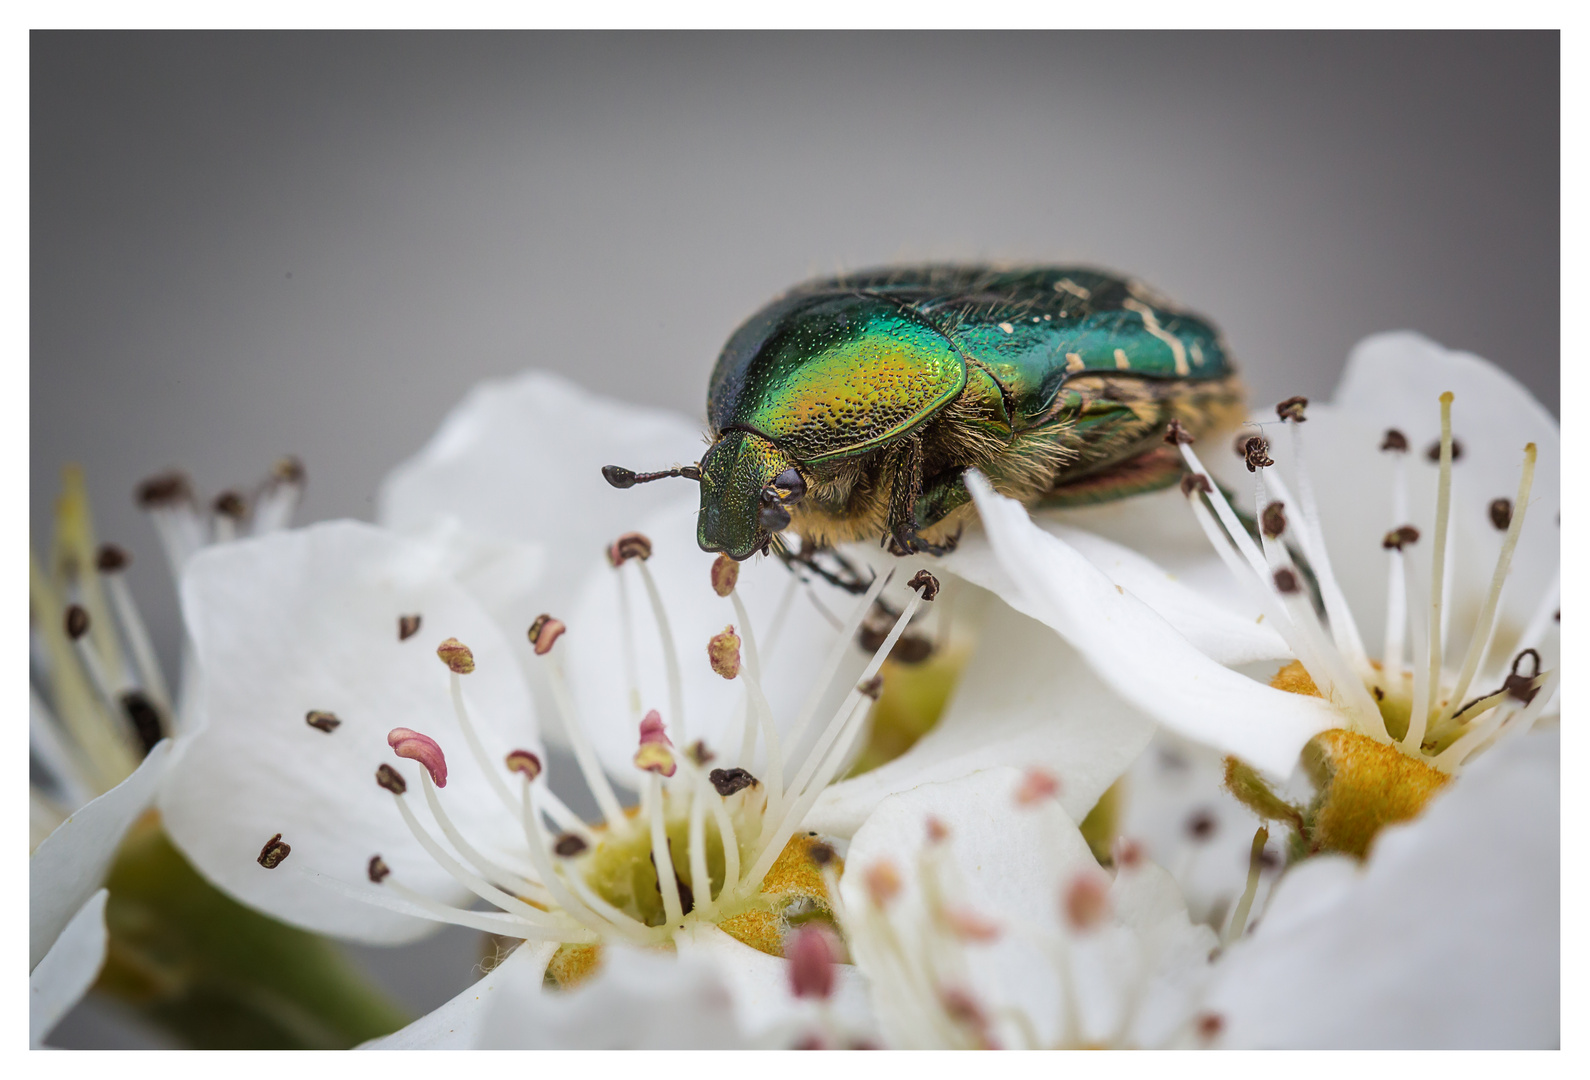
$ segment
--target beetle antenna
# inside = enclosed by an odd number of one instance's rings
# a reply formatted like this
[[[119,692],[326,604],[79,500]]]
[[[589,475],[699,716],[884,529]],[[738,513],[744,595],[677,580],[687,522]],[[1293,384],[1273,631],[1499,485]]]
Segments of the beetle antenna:
[[[682,477],[690,480],[699,481],[701,476],[699,467],[695,465],[685,466],[677,466],[665,471],[646,473],[640,473],[615,465],[602,466],[602,474],[609,484],[616,488],[625,489],[644,483],[666,478]]]

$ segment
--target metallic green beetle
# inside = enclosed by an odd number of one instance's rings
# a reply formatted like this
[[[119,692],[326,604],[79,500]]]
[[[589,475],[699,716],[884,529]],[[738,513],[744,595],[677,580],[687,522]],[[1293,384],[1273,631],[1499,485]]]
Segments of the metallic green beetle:
[[[883,269],[803,283],[757,312],[730,337],[713,370],[707,405],[712,445],[698,465],[640,475],[612,465],[603,472],[619,488],[671,475],[697,479],[701,486],[699,546],[740,559],[768,548],[786,528],[801,536],[803,552],[858,539],[881,537],[895,553],[947,551],[971,509],[963,474],[975,467],[1000,491],[1031,505],[1072,505],[1104,501],[1171,485],[1183,474],[1179,456],[1162,438],[1172,418],[1195,436],[1241,422],[1243,392],[1222,337],[1208,321],[1182,310],[1135,282],[1086,268],[935,265]]]

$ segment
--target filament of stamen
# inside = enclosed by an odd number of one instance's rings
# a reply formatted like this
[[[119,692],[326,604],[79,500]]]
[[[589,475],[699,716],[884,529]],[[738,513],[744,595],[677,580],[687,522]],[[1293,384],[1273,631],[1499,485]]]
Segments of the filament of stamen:
[[[621,640],[623,660],[628,686],[628,698],[633,720],[638,721],[642,714],[642,704],[638,681],[634,624],[627,581],[621,566],[614,571],[618,584],[621,625]]]
[[[1218,487],[1211,483],[1209,491],[1205,494],[1229,537],[1255,574],[1262,580],[1268,580],[1269,574],[1265,560],[1245,528],[1241,524]],[[1188,444],[1178,444],[1178,448],[1189,467],[1195,474],[1209,477],[1213,475],[1202,465],[1201,461]]]
[[[99,793],[90,779],[90,771],[86,763],[79,760],[78,752],[61,732],[55,717],[38,693],[30,684],[29,753],[35,755],[61,789],[61,793],[71,806],[81,806],[92,800]]]
[[[1441,431],[1439,477],[1433,546],[1429,616],[1430,651],[1427,672],[1427,701],[1433,702],[1439,690],[1439,680],[1443,654],[1442,633],[1443,603],[1446,571],[1445,564],[1450,515],[1452,472],[1452,435],[1451,408],[1454,396],[1449,390],[1441,395]]]
[[[1335,648],[1360,670],[1368,668],[1367,656],[1358,628],[1329,561],[1328,551],[1319,528],[1317,507],[1310,506],[1312,490],[1299,459],[1299,489],[1304,492],[1304,499],[1296,518],[1296,534],[1318,584],[1329,621],[1329,629]],[[1265,485],[1274,499],[1289,507],[1298,507],[1278,470],[1272,467],[1259,470]],[[1294,450],[1298,448],[1297,424],[1288,424],[1293,430]]]
[[[758,719],[765,748],[765,765],[761,771],[768,801],[766,813],[777,817],[784,800],[783,773],[783,758],[772,709],[762,689],[759,679],[759,667],[756,663],[754,637],[743,605],[736,592],[731,594],[743,631],[742,641],[746,648],[746,664],[741,673],[751,711]],[[751,767],[751,761],[742,758],[742,766]]]
[[[646,589],[657,625],[663,647],[671,713],[670,719],[678,745],[685,745],[687,738],[680,669],[675,643],[659,591],[644,559],[633,559]]]
[[[770,830],[766,825],[774,819],[765,816],[763,834],[766,839],[756,861],[742,883],[742,891],[758,886],[828,782],[843,764],[861,729],[861,721],[872,702],[863,695],[852,693],[828,730],[834,734],[845,732],[847,737],[837,743],[824,756],[822,746],[831,741],[828,733],[808,758],[801,772],[815,767],[820,759],[824,767],[816,774],[819,781],[802,787],[799,780],[789,790],[799,793],[778,824]]]
[[[445,811],[428,772],[423,772],[422,777],[425,798],[435,820],[446,838],[463,857],[483,876],[493,881],[499,888],[516,890],[520,895],[529,895],[544,903],[549,895],[542,885],[496,863],[485,856],[466,840]]]
[[[1525,458],[1511,520],[1495,568],[1489,589],[1474,626],[1473,634],[1450,702],[1437,719],[1437,723],[1453,715],[1461,705],[1464,697],[1490,644],[1494,629],[1495,615],[1526,514],[1536,460],[1536,448],[1533,442],[1525,447]]]
[[[546,656],[549,683],[563,722],[565,732],[587,785],[607,821],[608,827],[616,833],[627,828],[627,818],[578,718],[559,660],[554,653]]]
[[[594,936],[571,927],[554,932],[532,925],[516,916],[494,912],[477,912],[445,905],[403,885],[391,876],[380,886],[356,886],[313,870],[295,868],[297,872],[323,888],[359,902],[413,917],[480,930],[484,932],[528,940],[547,941],[590,941]]]
[[[695,785],[695,795],[712,812],[724,850],[725,858],[725,884],[719,896],[727,894],[735,887],[740,877],[740,855],[738,838],[723,798],[717,796],[706,777],[701,774],[700,770],[692,769],[690,774]]]
[[[1361,681],[1346,665],[1321,626],[1311,599],[1300,589],[1295,595],[1282,597],[1292,625],[1306,646],[1305,665],[1321,690],[1334,699],[1339,706],[1354,716],[1365,733],[1382,740],[1387,738],[1382,717]],[[1284,546],[1261,533],[1261,539],[1272,574],[1284,568],[1292,574],[1295,580],[1302,581],[1301,575]],[[1321,668],[1327,685],[1320,685]]]
[[[789,743],[793,752],[800,744],[814,718],[825,692],[835,676],[864,618],[892,575],[892,571],[886,574],[877,574],[860,602],[845,621],[813,682],[812,687],[790,731]]]
[[[665,912],[666,923],[670,926],[677,926],[683,918],[682,903],[666,834],[663,800],[662,779],[656,772],[648,773],[649,815],[652,853]]]
[[[1405,556],[1401,546],[1386,549],[1390,558],[1388,564],[1388,586],[1382,668],[1385,677],[1400,682],[1402,676],[1406,629],[1408,616]],[[1398,452],[1393,454],[1393,503],[1391,529],[1397,529],[1409,520],[1405,452]]]
[[[693,895],[696,909],[703,912],[711,907],[713,900],[710,875],[708,871],[705,847],[705,826],[706,804],[693,763],[686,762],[682,766],[686,771],[690,784],[691,802],[688,823],[688,851]],[[726,878],[725,885],[730,884]]]
[[[1418,755],[1425,737],[1432,700],[1432,686],[1422,674],[1430,662],[1429,620],[1418,613],[1429,611],[1423,580],[1418,567],[1410,564],[1404,564],[1407,590],[1407,608],[1410,614],[1409,623],[1413,636],[1411,664],[1412,699],[1409,726],[1401,745],[1406,753]]]
[[[508,789],[504,780],[498,773],[495,763],[488,758],[472,722],[462,694],[461,676],[455,671],[449,670],[449,682],[451,699],[457,719],[467,746],[501,802],[510,813],[516,813],[518,808]]]
[[[125,580],[121,573],[104,575],[110,597],[117,619],[127,638],[142,685],[161,712],[168,716],[171,711],[171,698],[145,624]]]
[[[627,916],[617,921],[605,918],[573,893],[554,865],[551,854],[538,822],[535,785],[525,778],[522,782],[523,801],[521,818],[530,858],[543,883],[559,907],[578,923],[600,934],[616,932],[630,936],[634,933],[624,923],[639,925],[637,921]]]
[[[394,799],[409,830],[433,860],[459,882],[482,899],[529,922],[542,923],[547,914],[532,907],[524,901],[502,891],[465,867],[444,850],[422,826],[407,803],[407,795],[393,795]],[[422,777],[429,784],[428,774]]]
[[[1268,838],[1268,829],[1261,825],[1255,834],[1250,851],[1249,868],[1245,888],[1221,941],[1224,946],[1240,939],[1245,930],[1248,917],[1254,901],[1261,874],[1263,849]]]

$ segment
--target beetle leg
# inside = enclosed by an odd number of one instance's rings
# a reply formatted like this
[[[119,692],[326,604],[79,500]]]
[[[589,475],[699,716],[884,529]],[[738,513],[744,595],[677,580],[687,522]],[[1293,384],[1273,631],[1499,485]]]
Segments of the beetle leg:
[[[922,493],[922,447],[920,437],[911,437],[904,442],[896,456],[891,486],[887,524],[888,534],[888,550],[897,556],[916,552],[921,549],[916,512],[916,505]]]
[[[851,562],[835,551],[792,551],[785,546],[774,548],[774,552],[792,573],[805,580],[804,572],[808,572],[836,587],[855,595],[863,595],[872,584],[873,578],[870,571],[864,580],[861,575],[861,571]],[[839,570],[830,570],[819,562],[817,556],[826,554],[838,564]]]

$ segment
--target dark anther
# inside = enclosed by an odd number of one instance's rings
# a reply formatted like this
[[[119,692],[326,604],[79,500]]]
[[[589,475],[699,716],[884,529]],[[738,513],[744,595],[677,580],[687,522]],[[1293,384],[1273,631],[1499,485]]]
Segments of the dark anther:
[[[1374,696],[1377,702],[1385,701],[1385,692],[1380,686],[1374,686],[1371,688]]]
[[[1211,1012],[1201,1014],[1196,1021],[1197,1032],[1203,1040],[1212,1040],[1221,1034],[1225,1025],[1224,1019],[1220,1014]]]
[[[1406,452],[1410,446],[1405,435],[1397,429],[1393,428],[1385,432],[1380,448],[1384,452]]]
[[[681,466],[662,471],[650,473],[640,473],[615,465],[602,466],[602,474],[609,484],[616,488],[627,489],[639,483],[646,483],[665,478],[683,478],[700,481],[700,469],[696,466]]]
[[[1296,575],[1291,569],[1283,567],[1275,571],[1273,578],[1276,587],[1283,595],[1292,595],[1300,592],[1300,586]]]
[[[1180,488],[1183,495],[1189,497],[1196,493],[1208,493],[1212,491],[1212,485],[1208,477],[1200,473],[1190,473],[1183,477],[1180,483]]]
[[[272,471],[272,478],[280,483],[297,484],[303,484],[306,478],[306,472],[302,463],[297,457],[289,455],[281,458],[274,464]]]
[[[1439,463],[1441,455],[1441,444],[1438,440],[1431,443],[1426,452],[1427,459],[1433,463]],[[1451,457],[1453,462],[1460,460],[1463,454],[1463,447],[1460,441],[1454,438],[1452,442]]]
[[[1258,861],[1262,871],[1273,871],[1281,865],[1281,859],[1279,854],[1266,846],[1259,854]]]
[[[588,843],[578,835],[573,833],[565,833],[558,837],[553,846],[554,853],[561,857],[569,858],[579,855],[588,849]]]
[[[1522,651],[1512,662],[1510,673],[1504,681],[1504,688],[1510,696],[1526,704],[1532,701],[1539,691],[1539,687],[1533,685],[1541,672],[1541,659],[1539,654],[1533,647]],[[1531,671],[1527,676],[1520,673],[1520,668],[1527,657],[1531,662]]]
[[[1267,504],[1261,516],[1261,522],[1264,534],[1269,539],[1276,539],[1284,533],[1287,527],[1287,520],[1282,502],[1276,501]]]
[[[406,782],[400,773],[388,764],[384,763],[377,768],[376,777],[377,781],[380,786],[396,795],[403,795],[406,791]]]
[[[124,712],[138,737],[145,754],[149,752],[163,737],[160,715],[152,703],[142,691],[134,689],[121,694],[120,703]]]
[[[399,641],[404,641],[416,634],[421,627],[422,617],[418,614],[398,616]]]
[[[124,550],[115,545],[105,543],[99,550],[96,560],[96,567],[102,573],[113,573],[124,569],[130,564],[130,558]]]
[[[913,665],[921,663],[933,656],[934,646],[932,639],[908,630],[897,641],[889,657],[894,662],[906,665]]]
[[[875,675],[865,683],[860,685],[857,689],[865,696],[877,701],[881,696],[883,685],[883,679],[881,675]]]
[[[379,854],[372,856],[368,863],[367,874],[370,881],[380,885],[391,872],[390,868]]]
[[[1173,418],[1169,421],[1163,440],[1169,445],[1188,444],[1193,443],[1193,438],[1186,430],[1178,418]]]
[[[922,600],[929,602],[933,601],[939,593],[940,584],[937,578],[926,570],[922,568],[907,582],[907,587],[919,592]]]
[[[1275,408],[1279,418],[1283,420],[1291,420],[1295,422],[1304,422],[1306,418],[1304,412],[1308,404],[1308,398],[1301,396],[1293,396],[1277,404]]]
[[[743,768],[736,767],[728,769],[712,769],[708,776],[709,781],[720,796],[728,797],[743,789],[759,784],[753,775]]]
[[[780,505],[774,504],[761,507],[758,518],[760,527],[771,532],[779,532],[788,527],[791,520],[791,516],[788,510]]]
[[[837,854],[830,844],[815,841],[807,846],[807,854],[811,861],[819,867],[828,865],[837,859]]]
[[[1217,826],[1217,820],[1211,812],[1205,809],[1196,810],[1187,820],[1186,827],[1188,835],[1193,839],[1199,841],[1208,840],[1215,833]]]
[[[192,501],[191,487],[185,474],[174,471],[145,480],[137,487],[136,496],[138,504],[145,509],[156,509],[179,503]]]
[[[703,766],[715,760],[715,755],[710,750],[702,739],[697,739],[686,747],[686,755],[698,766]]]
[[[1497,530],[1504,531],[1510,527],[1512,521],[1513,507],[1512,500],[1505,498],[1496,498],[1488,505],[1490,521]]]
[[[1405,525],[1387,533],[1383,539],[1382,545],[1384,549],[1401,551],[1405,546],[1417,542],[1420,536],[1419,530],[1411,525]]]
[[[621,565],[630,558],[649,559],[652,552],[652,543],[643,533],[632,532],[624,534],[615,540],[608,550],[608,557],[611,564],[616,567]]]
[[[341,724],[341,720],[332,712],[320,710],[310,710],[306,715],[306,723],[311,727],[328,734],[335,730]]]
[[[246,515],[246,505],[241,495],[233,491],[227,491],[219,495],[214,501],[212,509],[216,514],[227,517],[235,521],[241,521]]]
[[[1262,436],[1251,436],[1243,444],[1243,455],[1247,469],[1251,473],[1258,469],[1272,466],[1276,463],[1268,456],[1269,444],[1267,439]]]
[[[65,618],[65,628],[68,635],[72,640],[77,640],[87,633],[90,621],[87,611],[79,605],[73,604],[67,610]]]
[[[263,846],[257,859],[258,864],[268,870],[273,869],[286,859],[290,853],[290,845],[282,841],[282,834],[277,833]]]

